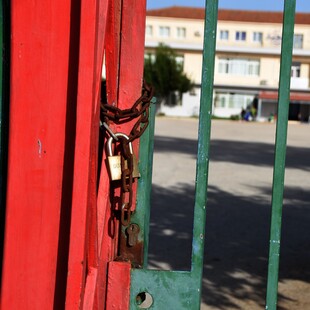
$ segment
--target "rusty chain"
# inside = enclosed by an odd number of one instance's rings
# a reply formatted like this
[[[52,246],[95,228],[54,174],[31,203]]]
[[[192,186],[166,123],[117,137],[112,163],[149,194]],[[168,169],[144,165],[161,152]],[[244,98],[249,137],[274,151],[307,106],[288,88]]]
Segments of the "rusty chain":
[[[124,156],[121,157],[121,168],[122,172],[121,179],[121,205],[122,203],[121,212],[121,222],[123,226],[127,226],[130,224],[131,210],[133,198],[133,191],[132,187],[133,181],[133,154],[129,151],[129,147],[128,140],[122,138],[121,140],[123,152]]]
[[[100,115],[102,123],[108,124],[112,122],[116,124],[122,124],[130,121],[136,118],[138,118],[133,126],[129,136],[128,134],[129,139],[119,136],[118,138],[120,141],[122,147],[123,155],[121,158],[121,217],[120,221],[123,226],[127,226],[130,224],[131,212],[133,197],[133,155],[130,151],[129,147],[129,143],[140,137],[146,129],[149,123],[149,108],[153,94],[153,88],[144,81],[143,84],[142,93],[141,97],[137,99],[131,108],[123,110],[117,107],[107,104],[108,103],[101,104],[101,113]]]
[[[153,96],[154,91],[152,86],[148,85],[144,80],[143,82],[142,95],[138,98],[130,109],[121,109],[115,106],[105,103],[101,104],[101,122],[109,124],[111,121],[116,124],[122,124],[130,121],[136,118],[138,118],[131,131],[129,137],[128,143],[140,137],[146,129],[148,125],[149,121],[149,108],[151,100]]]

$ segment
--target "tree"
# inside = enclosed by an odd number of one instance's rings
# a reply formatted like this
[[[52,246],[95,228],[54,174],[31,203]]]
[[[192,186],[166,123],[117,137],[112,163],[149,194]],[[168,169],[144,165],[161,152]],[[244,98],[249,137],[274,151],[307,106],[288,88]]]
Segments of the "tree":
[[[181,99],[182,94],[190,90],[193,86],[191,81],[183,71],[183,67],[182,64],[178,63],[176,59],[177,56],[173,50],[169,47],[165,45],[161,44],[155,49],[155,54],[148,53],[145,58],[144,71],[144,76],[146,81],[154,86],[155,90],[155,94],[159,102],[164,99],[168,104],[169,100],[168,99],[173,93],[178,92]]]

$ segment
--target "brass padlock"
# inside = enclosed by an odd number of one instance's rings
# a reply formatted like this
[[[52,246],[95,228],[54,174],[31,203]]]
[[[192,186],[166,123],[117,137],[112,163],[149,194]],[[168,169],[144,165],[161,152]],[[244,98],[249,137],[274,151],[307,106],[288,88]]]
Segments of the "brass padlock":
[[[113,181],[117,180],[121,180],[122,175],[121,160],[121,155],[113,155],[112,147],[112,143],[114,139],[113,137],[110,137],[107,142],[107,150],[109,167],[111,179]],[[134,153],[133,152],[132,144],[133,143],[129,142],[129,150],[132,155],[133,165],[133,169],[132,174],[133,178],[140,178],[140,174],[138,165],[138,161]],[[115,133],[116,138],[117,137],[123,137],[128,140],[130,140],[128,136],[122,133]],[[125,169],[127,169],[128,165],[126,159],[125,164]]]
[[[107,142],[107,150],[108,160],[110,175],[112,181],[119,180],[121,179],[122,172],[121,167],[121,155],[113,155],[112,147],[113,137],[110,137]]]
[[[129,150],[132,155],[133,165],[132,177],[135,178],[140,178],[141,176],[139,170],[138,161],[133,151],[132,143],[130,141],[129,144]],[[115,136],[118,137],[123,137],[127,140],[129,140],[129,138],[126,134],[120,133],[115,133]],[[125,163],[125,169],[127,169],[128,165],[126,160]]]
[[[133,152],[132,156],[133,154],[132,159],[133,157],[133,173],[132,171],[133,178],[140,178],[141,176],[139,169],[139,166],[137,158]]]

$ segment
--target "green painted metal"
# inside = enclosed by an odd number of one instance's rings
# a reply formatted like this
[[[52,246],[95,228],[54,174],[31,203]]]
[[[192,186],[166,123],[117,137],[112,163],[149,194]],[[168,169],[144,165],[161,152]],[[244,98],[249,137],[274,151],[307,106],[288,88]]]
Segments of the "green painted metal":
[[[207,189],[209,162],[209,154],[211,130],[211,124],[213,93],[214,69],[215,59],[216,37],[218,9],[218,0],[211,1],[209,0],[206,3],[206,12],[204,42],[203,51],[202,82],[200,108],[200,112],[198,138],[198,148],[196,174],[195,202],[194,217],[193,241],[192,252],[192,272],[201,284],[202,276],[202,272],[204,248],[204,239],[206,216]]]
[[[288,116],[290,96],[290,84],[294,29],[294,23],[296,0],[286,0],[284,7],[283,30],[282,37],[280,78],[279,89],[278,114],[276,135],[275,158],[273,180],[272,205],[269,258],[268,278],[266,304],[266,309],[273,310],[277,309],[277,300],[278,280],[280,253],[281,228],[284,185],[286,148]]]
[[[137,209],[134,219],[138,222],[144,234],[145,250],[144,255],[145,259],[143,269],[131,269],[130,309],[141,309],[137,303],[137,297],[139,293],[147,293],[151,295],[154,303],[147,309],[200,309],[201,283],[202,279],[205,225],[207,196],[206,189],[207,189],[212,106],[215,50],[218,4],[218,0],[207,0],[206,5],[205,36],[204,43],[202,81],[202,86],[198,140],[198,147],[194,219],[192,250],[192,262],[190,271],[169,271],[147,270],[148,232],[150,205],[151,171],[152,163],[154,122],[149,130],[141,140],[140,156],[141,162],[140,166],[145,176],[139,182]],[[278,275],[279,271],[281,230],[285,169],[286,147],[292,58],[294,31],[294,23],[296,0],[286,0],[284,6],[282,44],[277,127],[276,133],[275,154],[272,196],[272,214],[271,219],[269,261],[266,303],[266,309],[276,310],[277,306]]]
[[[208,176],[209,150],[210,141],[213,88],[215,49],[218,7],[218,0],[208,0],[206,3],[206,12],[205,29],[202,80],[202,89],[200,109],[200,114],[198,138],[198,149],[196,179],[196,189],[194,215],[194,222],[192,248],[192,262],[190,271],[169,271],[147,270],[145,264],[144,269],[132,269],[131,274],[130,303],[130,309],[140,309],[136,302],[136,298],[139,293],[145,292],[150,294],[153,299],[153,304],[147,309],[176,309],[181,310],[196,309],[200,309],[201,287],[203,264],[204,242],[206,211],[206,204],[207,198],[206,193]],[[138,206],[141,195],[145,191],[149,191],[151,181],[150,179],[145,182],[140,181],[138,191]],[[148,162],[147,156],[144,159],[140,157],[142,166],[145,159]],[[148,218],[147,212],[140,217]],[[145,250],[147,251],[148,245],[147,240]],[[142,156],[142,147],[140,151]]]
[[[155,117],[155,113],[156,109],[155,104],[151,104],[150,108],[149,121],[149,125],[140,139],[139,162],[139,169],[142,177],[138,180],[138,190],[137,197],[136,210],[131,218],[131,222],[139,225],[140,229],[139,235],[140,239],[137,241],[142,241],[144,244],[144,254],[143,265],[145,269],[147,265],[148,256],[149,234],[150,212],[150,205],[151,187],[152,177],[153,155],[154,139]]]

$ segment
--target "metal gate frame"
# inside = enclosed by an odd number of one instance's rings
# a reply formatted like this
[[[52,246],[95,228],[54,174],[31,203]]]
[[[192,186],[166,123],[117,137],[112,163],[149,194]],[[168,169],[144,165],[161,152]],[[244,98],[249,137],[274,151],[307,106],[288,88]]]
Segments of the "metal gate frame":
[[[206,0],[206,12],[202,76],[202,87],[200,109],[198,140],[198,150],[197,161],[193,236],[192,247],[192,258],[191,271],[187,272],[182,271],[163,271],[140,269],[131,269],[131,300],[130,309],[137,309],[136,298],[140,292],[150,293],[154,300],[154,309],[200,309],[200,303],[204,244],[205,223],[207,203],[206,194],[208,174],[209,155],[213,93],[214,66],[218,7],[218,0]],[[270,247],[266,304],[266,309],[275,310],[277,306],[278,279],[283,198],[286,149],[291,70],[293,46],[296,0],[286,0],[284,6],[281,54],[281,65],[279,86],[278,113],[275,148],[275,156],[273,180],[270,237]]]
[[[291,70],[293,50],[294,26],[296,4],[296,0],[286,0],[284,3],[284,11],[282,37],[281,54],[281,59],[278,98],[278,115],[276,131],[275,152],[272,195],[272,208],[270,234],[269,264],[266,303],[266,309],[271,310],[276,309],[277,303],[278,280],[280,256],[281,229],[283,201],[286,151],[289,104],[290,100],[290,90]]]

